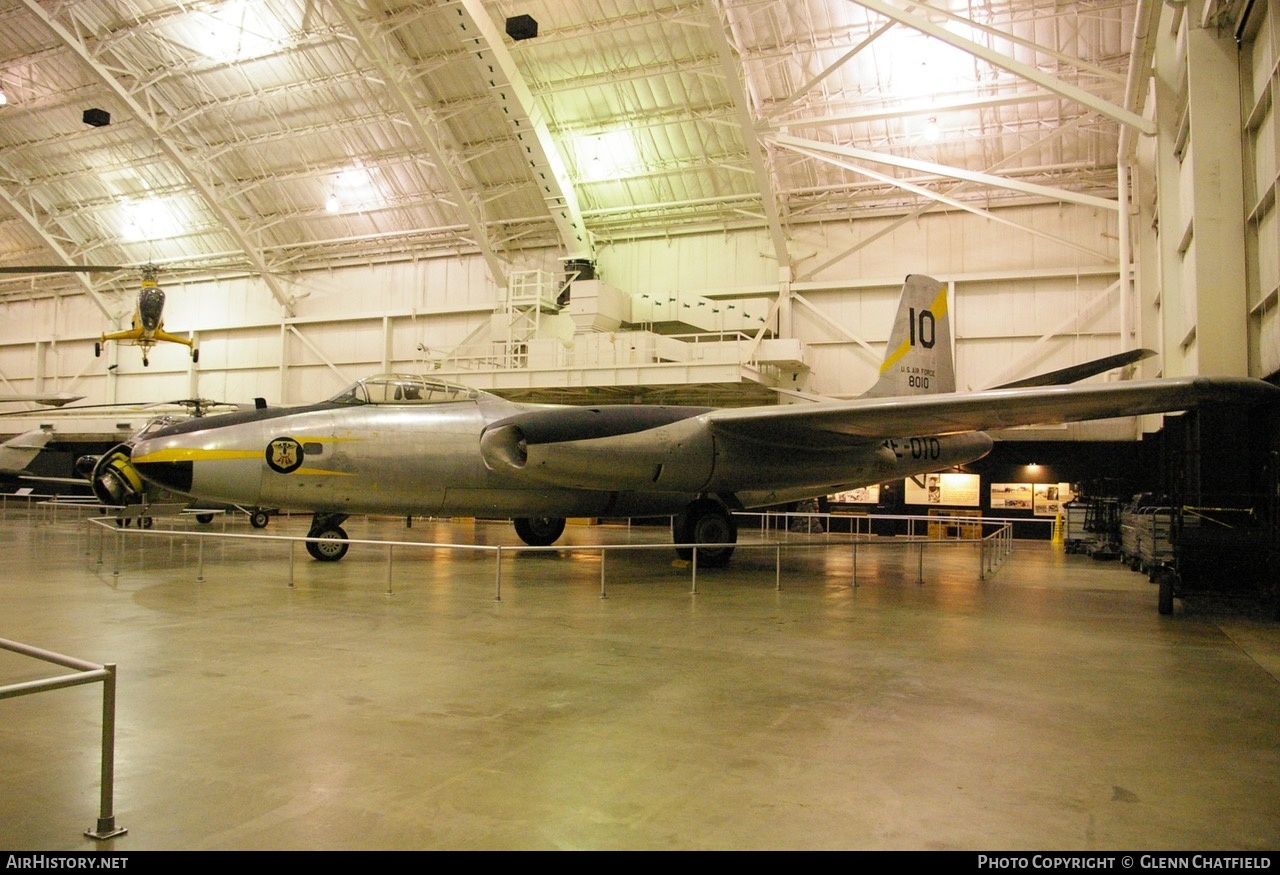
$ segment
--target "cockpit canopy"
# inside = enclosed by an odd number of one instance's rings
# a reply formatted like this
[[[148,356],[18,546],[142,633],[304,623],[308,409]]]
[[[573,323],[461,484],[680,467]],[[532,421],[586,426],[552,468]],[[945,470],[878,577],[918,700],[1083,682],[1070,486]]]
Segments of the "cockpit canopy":
[[[331,399],[333,403],[348,404],[369,404],[410,405],[475,400],[479,398],[480,392],[469,387],[431,377],[403,374],[380,374],[359,380]]]

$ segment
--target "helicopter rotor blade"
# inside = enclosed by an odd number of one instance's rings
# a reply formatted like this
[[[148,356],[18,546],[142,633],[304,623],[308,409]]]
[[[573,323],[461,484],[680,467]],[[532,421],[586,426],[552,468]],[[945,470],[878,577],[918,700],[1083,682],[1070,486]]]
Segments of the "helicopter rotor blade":
[[[92,265],[35,265],[31,266],[0,266],[0,274],[37,274],[114,272],[138,269],[122,266]]]

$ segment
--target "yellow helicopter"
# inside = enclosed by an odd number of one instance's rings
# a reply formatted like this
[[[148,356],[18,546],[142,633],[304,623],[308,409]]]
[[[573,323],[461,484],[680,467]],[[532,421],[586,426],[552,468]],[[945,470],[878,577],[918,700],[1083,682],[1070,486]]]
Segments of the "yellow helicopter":
[[[159,269],[154,265],[148,264],[141,268],[142,279],[131,328],[124,331],[103,334],[100,340],[95,343],[95,356],[101,356],[103,345],[108,342],[114,342],[141,347],[144,367],[149,365],[149,351],[157,342],[167,342],[185,345],[189,348],[192,361],[199,362],[199,351],[193,340],[164,331],[162,318],[165,296],[155,279]]]
[[[165,296],[157,281],[159,266],[147,264],[138,268],[142,278],[130,329],[117,332],[104,333],[94,346],[95,356],[101,356],[105,343],[112,342],[141,347],[143,366],[149,366],[149,351],[158,343],[163,342],[180,344],[188,347],[193,362],[199,362],[199,352],[191,338],[173,334],[164,330],[162,318]],[[73,265],[41,266],[0,267],[0,273],[46,273],[113,272],[131,269],[119,266]]]

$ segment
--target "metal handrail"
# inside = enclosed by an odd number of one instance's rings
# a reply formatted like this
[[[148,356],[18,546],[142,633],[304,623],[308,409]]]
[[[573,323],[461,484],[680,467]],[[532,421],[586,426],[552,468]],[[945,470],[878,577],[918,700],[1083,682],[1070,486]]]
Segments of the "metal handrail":
[[[718,544],[628,544],[527,546],[462,544],[415,541],[391,541],[380,539],[347,539],[344,543],[350,546],[370,546],[386,548],[386,593],[392,594],[393,553],[396,548],[425,549],[442,549],[493,554],[495,558],[495,600],[501,600],[502,568],[502,553],[562,552],[567,549],[601,553],[601,598],[607,598],[605,570],[607,553],[629,551],[688,549],[691,553],[691,593],[696,595],[699,551],[729,547],[740,550],[771,549],[775,551],[775,588],[781,590],[781,555],[783,549],[830,548],[832,543],[827,538],[789,539],[784,542],[765,540]],[[113,525],[110,519],[88,518],[85,523],[100,530],[98,564],[103,566],[107,531],[116,534],[113,576],[120,575],[121,539],[125,537],[180,537],[197,539],[197,583],[204,580],[204,543],[206,539],[225,540],[275,541],[289,544],[289,588],[295,586],[295,544],[318,543],[325,539],[302,536],[232,533],[154,528],[150,529],[122,529]],[[958,547],[978,543],[972,540],[934,539],[917,535],[851,543],[853,569],[851,585],[857,586],[857,560],[859,550],[916,547],[918,551],[918,582],[924,583],[923,560],[925,547]]]
[[[116,684],[116,665],[93,663],[6,639],[0,639],[0,648],[75,670],[77,673],[39,680],[0,686],[0,699],[10,698],[92,683],[103,682],[101,773],[100,807],[96,827],[83,834],[100,841],[126,834],[128,829],[116,825],[113,809]]]

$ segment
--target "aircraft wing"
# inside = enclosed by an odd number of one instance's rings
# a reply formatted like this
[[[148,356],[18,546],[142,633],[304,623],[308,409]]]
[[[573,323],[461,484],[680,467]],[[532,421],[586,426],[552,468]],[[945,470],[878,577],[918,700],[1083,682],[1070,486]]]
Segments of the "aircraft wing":
[[[53,407],[61,407],[74,401],[82,400],[85,396],[64,393],[42,394],[8,394],[0,395],[0,402],[28,402]]]
[[[776,443],[781,446],[815,447],[850,439],[866,441],[910,436],[939,435],[1120,417],[1188,409],[1208,403],[1250,403],[1280,399],[1280,389],[1257,379],[1191,377],[1101,384],[1047,386],[908,397],[866,398],[843,402],[720,409],[702,414],[713,432],[737,438]]]

